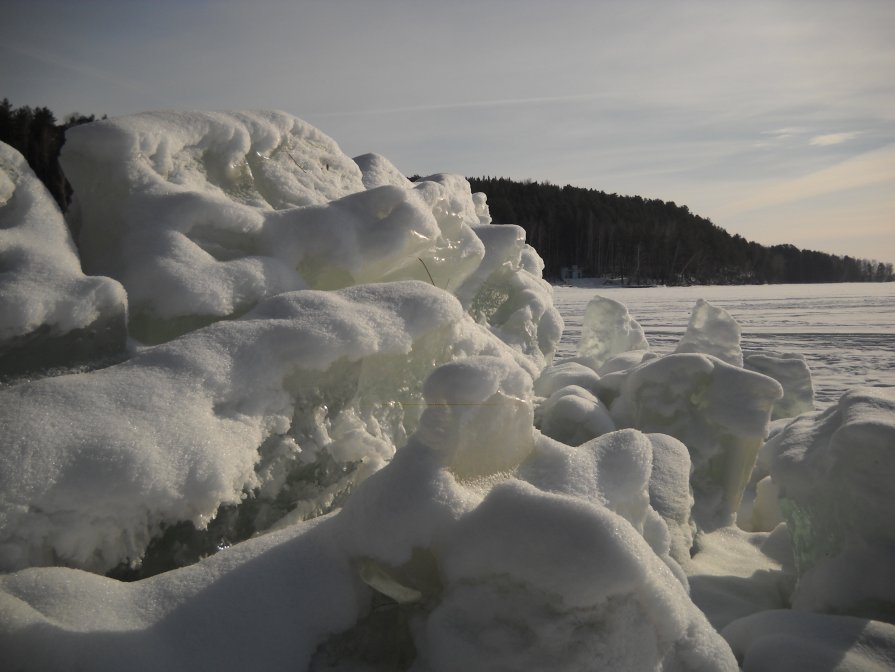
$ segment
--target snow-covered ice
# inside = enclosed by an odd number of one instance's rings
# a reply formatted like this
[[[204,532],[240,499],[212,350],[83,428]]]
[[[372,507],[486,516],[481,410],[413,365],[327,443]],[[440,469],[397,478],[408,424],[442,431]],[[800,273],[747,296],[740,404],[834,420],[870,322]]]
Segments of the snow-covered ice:
[[[125,348],[126,295],[120,284],[106,277],[88,277],[83,274],[74,244],[61,212],[49,192],[34,174],[20,153],[4,143],[0,143],[0,376],[26,373],[36,368],[78,363],[106,356],[114,356]]]
[[[353,670],[657,670],[884,669],[894,661],[891,517],[895,404],[891,390],[864,387],[815,412],[813,362],[775,339],[756,340],[711,288],[671,315],[673,338],[651,342],[656,315],[590,292],[570,318],[570,344],[540,260],[519,226],[491,224],[486,198],[457,175],[436,174],[413,183],[380,154],[347,158],[330,137],[282,112],[194,113],[163,112],[96,122],[70,131],[62,162],[75,190],[67,221],[79,234],[83,268],[121,281],[84,277],[60,214],[17,166],[0,190],[36,207],[0,209],[5,231],[52,226],[71,277],[111,288],[132,342],[123,362],[94,359],[83,372],[41,369],[0,389],[0,660],[18,670],[348,669]],[[22,305],[37,311],[56,285],[49,275],[19,269],[14,279],[38,278]],[[68,291],[40,320],[84,310],[81,289]],[[39,251],[31,242],[25,267],[37,268]]]

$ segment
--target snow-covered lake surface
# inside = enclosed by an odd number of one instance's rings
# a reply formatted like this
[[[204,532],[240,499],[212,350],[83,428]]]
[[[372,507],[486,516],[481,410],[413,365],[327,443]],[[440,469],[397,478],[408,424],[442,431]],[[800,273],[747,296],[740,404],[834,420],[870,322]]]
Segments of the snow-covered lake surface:
[[[686,329],[693,305],[699,297],[725,309],[738,321],[742,329],[744,349],[767,350],[804,354],[812,371],[817,405],[823,408],[836,401],[846,390],[859,385],[895,385],[895,283],[844,283],[809,285],[710,286],[637,288],[601,287],[597,288],[555,287],[555,302],[565,321],[565,328],[557,354],[557,360],[575,355],[585,306],[596,293],[623,302],[642,326],[652,349],[663,354],[671,352]]]

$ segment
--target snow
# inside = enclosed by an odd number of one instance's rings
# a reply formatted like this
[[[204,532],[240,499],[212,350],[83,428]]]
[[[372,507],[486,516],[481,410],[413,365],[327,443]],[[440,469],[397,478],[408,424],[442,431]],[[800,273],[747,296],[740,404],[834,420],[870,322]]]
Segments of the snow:
[[[34,174],[20,153],[4,143],[0,143],[0,310],[0,375],[26,373],[36,367],[74,363],[116,353],[124,349],[126,334],[125,330],[126,296],[120,284],[106,277],[88,277],[83,274],[74,244],[61,212],[50,194]]]
[[[835,616],[797,612],[788,610],[773,610],[759,613],[736,622],[723,631],[741,663],[744,672],[786,672],[797,669],[832,670],[839,672],[882,672],[895,668],[895,625],[848,616]]]
[[[52,225],[69,276],[111,288],[131,342],[116,364],[95,354],[83,371],[41,368],[0,388],[0,654],[21,670],[349,669],[353,670],[646,669],[663,670],[884,669],[893,663],[891,519],[895,401],[891,389],[866,387],[846,393],[826,410],[814,411],[814,361],[771,339],[757,345],[712,288],[672,313],[676,326],[658,347],[648,341],[655,318],[611,298],[578,294],[579,313],[569,312],[573,343],[559,344],[564,325],[554,302],[571,296],[544,283],[542,262],[518,226],[491,224],[485,194],[472,194],[465,178],[437,173],[412,184],[384,157],[369,153],[351,161],[325,134],[284,112],[190,113],[161,112],[97,122],[71,130],[62,162],[76,191],[68,222],[81,232],[78,251],[85,268],[120,280],[84,278],[65,224],[42,192],[23,210],[0,206],[6,231]],[[10,204],[38,191],[22,164],[0,180],[0,195]],[[35,310],[62,284],[38,273],[24,305]],[[85,293],[68,289],[49,316],[75,313]],[[32,244],[29,261],[13,278],[34,276],[40,251]],[[883,328],[872,332],[878,344],[892,336]]]

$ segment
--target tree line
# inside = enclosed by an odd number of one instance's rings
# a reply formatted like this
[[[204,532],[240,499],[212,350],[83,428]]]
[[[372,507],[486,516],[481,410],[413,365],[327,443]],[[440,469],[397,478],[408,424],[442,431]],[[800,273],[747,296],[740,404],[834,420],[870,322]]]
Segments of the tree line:
[[[563,268],[577,267],[588,276],[620,278],[631,284],[651,283],[680,284],[839,282],[858,281],[893,281],[893,264],[799,249],[791,245],[764,246],[729,233],[683,206],[661,200],[611,194],[596,190],[531,181],[517,182],[501,177],[468,178],[474,191],[485,191],[495,223],[516,223],[526,230],[527,240],[545,260],[545,277],[559,280]],[[6,97],[0,103],[0,140],[20,151],[64,211],[72,193],[57,160],[68,128],[97,119],[94,115],[69,114],[60,124],[49,107],[14,107]]]
[[[25,158],[36,175],[44,184],[62,209],[67,207],[71,194],[71,190],[58,163],[58,155],[64,141],[65,131],[75,125],[95,121],[96,117],[92,115],[87,116],[76,113],[68,115],[60,125],[54,114],[48,107],[33,107],[25,106],[15,108],[6,97],[0,103],[0,140],[18,150]]]
[[[468,178],[474,192],[480,191],[487,194],[490,211],[495,223],[516,223],[525,229],[528,243],[536,249],[545,261],[545,278],[560,279],[563,268],[578,267],[585,276],[619,278],[630,284],[719,284],[893,281],[893,264],[800,249],[792,245],[765,246],[729,233],[709,220],[693,213],[684,205],[636,196],[621,196],[591,189],[531,181],[518,182],[504,178]]]

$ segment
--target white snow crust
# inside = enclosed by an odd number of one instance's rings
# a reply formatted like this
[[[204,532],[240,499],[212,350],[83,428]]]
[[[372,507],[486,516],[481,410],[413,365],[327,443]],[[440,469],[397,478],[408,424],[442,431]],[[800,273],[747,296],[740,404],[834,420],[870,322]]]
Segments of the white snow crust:
[[[351,161],[325,134],[284,112],[192,113],[162,112],[96,122],[70,131],[62,162],[76,193],[68,218],[79,231],[84,268],[116,277],[127,290],[131,347],[126,361],[84,372],[22,380],[0,389],[0,659],[17,670],[279,670],[666,670],[887,670],[893,663],[892,508],[886,487],[895,475],[895,396],[883,388],[856,389],[825,412],[814,412],[811,376],[804,359],[773,351],[741,351],[739,327],[726,311],[698,300],[676,354],[658,355],[624,304],[598,296],[587,304],[577,356],[552,362],[563,327],[539,258],[518,226],[492,224],[485,199],[462,176],[437,174],[412,183],[384,157],[369,153]],[[64,224],[46,199],[40,209],[0,209],[9,226]],[[0,198],[23,200],[22,180],[0,172]],[[56,311],[74,311],[83,294],[72,292]],[[67,268],[77,270],[76,248],[66,239]],[[23,295],[38,308],[46,291],[32,288]]]

